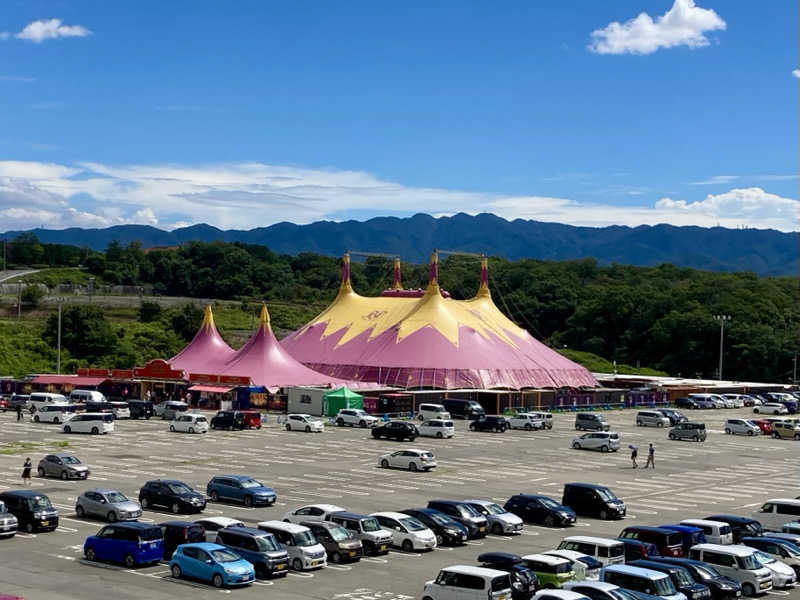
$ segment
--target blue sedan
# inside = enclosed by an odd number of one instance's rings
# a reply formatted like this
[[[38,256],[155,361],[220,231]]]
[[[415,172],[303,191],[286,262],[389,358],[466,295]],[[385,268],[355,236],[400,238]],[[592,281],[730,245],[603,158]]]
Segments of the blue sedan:
[[[215,543],[192,543],[178,546],[170,561],[170,567],[173,577],[177,579],[184,577],[208,581],[218,588],[234,586],[251,585],[255,579],[255,573],[253,565],[225,547]]]

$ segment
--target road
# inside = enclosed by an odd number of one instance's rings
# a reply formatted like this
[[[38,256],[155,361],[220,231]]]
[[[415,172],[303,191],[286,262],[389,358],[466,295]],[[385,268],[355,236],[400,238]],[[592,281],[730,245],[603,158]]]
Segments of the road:
[[[13,278],[27,275],[39,272],[38,270],[0,270],[0,283],[3,283]]]

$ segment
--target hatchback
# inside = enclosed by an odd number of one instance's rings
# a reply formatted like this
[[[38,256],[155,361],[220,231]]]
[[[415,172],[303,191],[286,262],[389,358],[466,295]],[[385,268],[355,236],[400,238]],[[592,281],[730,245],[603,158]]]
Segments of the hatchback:
[[[255,579],[255,573],[253,565],[222,545],[211,543],[194,543],[179,546],[174,553],[170,561],[170,569],[174,578],[178,579],[185,577],[211,582],[215,587],[250,585]]]
[[[488,523],[489,530],[496,535],[521,533],[523,529],[523,522],[521,518],[505,509],[496,503],[488,500],[473,499],[469,499],[464,501],[485,517]]]
[[[620,446],[620,440],[618,432],[594,432],[586,433],[573,439],[572,444],[572,448],[577,449],[598,450],[602,452],[615,452],[619,450]]]
[[[340,513],[346,510],[338,505],[326,504],[314,504],[310,505],[306,505],[284,514],[283,521],[298,524],[305,521],[322,521],[327,520],[328,516],[335,513]]]
[[[786,564],[792,568],[795,572],[796,576],[800,576],[800,549],[794,544],[786,540],[769,536],[762,536],[758,537],[744,537],[739,541],[744,545],[749,546],[757,549],[773,558]]]
[[[87,479],[90,474],[90,470],[88,466],[84,464],[74,455],[67,453],[58,453],[45,456],[39,463],[37,471],[40,477],[59,477],[64,480],[73,479]]]
[[[724,430],[726,434],[743,435],[753,436],[761,434],[761,430],[754,422],[744,419],[728,419],[725,425]]]
[[[87,516],[95,516],[111,522],[137,519],[141,517],[142,513],[141,507],[137,502],[130,500],[123,494],[117,490],[104,488],[95,488],[83,492],[78,496],[75,507],[76,515],[80,518]]]
[[[762,414],[784,415],[789,414],[789,410],[783,404],[772,402],[762,404],[761,406],[755,406],[752,411],[757,414]]]
[[[446,545],[451,546],[462,545],[466,543],[469,535],[469,531],[465,526],[446,514],[434,509],[426,508],[421,508],[417,509],[406,509],[401,512],[417,519],[432,531],[436,535],[437,546],[441,546]]]
[[[192,413],[183,413],[177,415],[170,424],[169,429],[172,432],[197,433],[207,433],[209,426],[208,420],[204,415]]]
[[[105,561],[123,563],[128,569],[143,564],[154,564],[163,559],[163,537],[161,529],[157,526],[148,523],[132,522],[122,522],[103,527],[96,535],[87,538],[83,548],[86,559],[90,561]]]
[[[508,427],[508,422],[504,416],[494,415],[485,415],[487,416],[482,416],[471,422],[469,428],[472,431],[478,431],[505,432]]]
[[[62,427],[63,433],[89,433],[95,435],[111,433],[114,431],[114,418],[113,413],[106,413],[96,412],[88,413],[76,414],[65,423]]]
[[[286,431],[303,431],[307,433],[315,432],[319,433],[324,431],[324,423],[320,419],[309,414],[288,414],[285,426]]]
[[[432,452],[419,449],[409,449],[382,455],[377,463],[383,468],[403,468],[412,471],[428,471],[436,467],[437,463],[435,457]]]
[[[419,433],[417,427],[413,423],[402,421],[392,421],[381,425],[373,427],[371,433],[373,438],[378,439],[385,438],[400,441],[407,439],[412,442],[418,437]]]
[[[417,550],[432,550],[437,546],[435,534],[417,519],[406,514],[394,512],[379,512],[372,515],[378,522],[382,528],[391,534],[392,544],[406,552],[411,552]]]
[[[467,527],[470,539],[485,537],[489,532],[487,519],[467,501],[447,500],[432,500],[428,502],[428,508],[439,510]]]
[[[661,556],[666,556],[683,557],[683,539],[681,533],[670,529],[648,526],[629,526],[622,530],[619,537],[639,540],[655,544]]]
[[[276,502],[277,496],[273,488],[264,485],[258,481],[246,475],[223,475],[213,477],[207,485],[207,494],[214,503],[222,500],[240,502],[248,507],[255,506],[271,506]]]

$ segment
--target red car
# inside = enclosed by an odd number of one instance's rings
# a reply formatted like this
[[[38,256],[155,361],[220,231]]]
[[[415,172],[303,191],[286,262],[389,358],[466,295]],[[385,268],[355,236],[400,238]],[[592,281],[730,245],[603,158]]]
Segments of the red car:
[[[751,421],[758,426],[763,434],[770,435],[772,431],[771,421],[764,419],[759,419]]]
[[[242,416],[243,420],[243,428],[255,429],[259,429],[262,427],[261,420],[261,416],[260,412],[252,410],[244,410],[242,411],[238,411],[238,414]]]
[[[4,396],[0,396],[0,409],[5,413],[8,409],[8,399]],[[2,597],[0,597],[0,600],[2,600]]]

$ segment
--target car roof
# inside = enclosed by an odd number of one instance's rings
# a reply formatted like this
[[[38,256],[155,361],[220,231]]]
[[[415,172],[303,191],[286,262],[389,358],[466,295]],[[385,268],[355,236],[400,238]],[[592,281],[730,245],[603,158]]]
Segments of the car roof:
[[[431,502],[450,505],[459,505],[468,504],[470,501],[462,500],[439,499],[428,500],[430,504]]]
[[[631,530],[632,531],[645,531],[659,533],[672,533],[672,530],[668,530],[662,527],[657,526],[635,525],[624,527],[623,531]]]
[[[483,506],[493,505],[498,503],[491,500],[473,499],[467,499],[462,502],[464,502],[470,504],[477,504]]]
[[[259,527],[263,526],[268,527],[285,530],[291,533],[298,533],[309,530],[304,526],[292,523],[285,522],[280,520],[268,520],[266,521],[262,521],[258,523]]]
[[[769,499],[764,503],[788,503],[796,505],[800,505],[800,499],[794,498],[777,498],[773,499]]]
[[[318,526],[328,529],[340,528],[342,527],[340,524],[329,521],[309,520],[299,523],[305,527]]]
[[[155,480],[150,480],[145,483],[147,484],[154,483],[177,484],[181,484],[189,486],[181,481],[173,479],[153,479]]]
[[[590,580],[572,580],[564,583],[565,586],[569,586],[569,589],[579,586],[584,586],[608,592],[621,587],[604,581]]]
[[[486,552],[478,555],[477,559],[481,562],[498,562],[517,563],[521,562],[522,558],[520,555],[504,552]]]
[[[549,564],[549,565],[572,564],[571,560],[561,557],[555,556],[539,553],[535,553],[522,556],[523,561],[526,560],[534,560]]]
[[[128,529],[142,530],[146,530],[159,527],[159,525],[152,523],[147,523],[136,521],[119,521],[108,525],[112,525],[115,527],[120,527]]]
[[[708,519],[685,519],[680,522],[683,524],[687,523],[691,525],[691,524],[696,523],[702,525],[720,526],[725,525],[730,525],[726,522],[712,519]]]
[[[202,549],[207,551],[218,550],[226,550],[226,547],[219,544],[208,542],[197,542],[193,543],[182,544],[180,547],[184,548],[191,547]]]
[[[428,453],[432,454],[434,453],[430,450],[423,449],[419,448],[403,448],[403,451],[408,451],[422,453]],[[397,451],[393,452],[389,453],[394,455]]]
[[[122,493],[118,490],[111,488],[100,487],[97,487],[86,490],[80,494],[82,495],[88,492],[94,492],[102,494],[105,494],[113,492],[117,492]]]
[[[565,537],[562,541],[569,541],[591,543],[602,545],[616,545],[621,543],[621,541],[617,539],[613,538],[607,538],[591,536],[585,536],[577,535],[575,536],[569,536]]]
[[[253,479],[250,475],[234,474],[225,474],[223,475],[218,475],[214,476],[214,479],[221,478],[228,478],[237,480],[241,481]]]
[[[319,508],[327,512],[337,513],[344,512],[343,508],[337,505],[322,503],[318,504],[309,504],[301,506],[297,510],[304,508],[315,507]]]
[[[776,537],[771,534],[767,535],[755,537],[750,536],[741,538],[743,540],[766,540],[775,543],[792,544],[788,538]]]
[[[178,527],[202,526],[194,522],[183,520],[173,520],[155,524],[159,526]]]
[[[369,516],[381,516],[398,520],[401,519],[405,519],[409,518],[409,515],[403,513],[390,511],[379,512],[373,513]]]
[[[548,496],[540,494],[518,493],[511,497],[518,497],[528,499],[547,499],[560,504],[558,501],[553,499]]]
[[[604,571],[609,570],[613,572],[617,572],[640,576],[641,577],[656,578],[660,579],[669,576],[661,572],[651,569],[626,565],[611,565],[604,567]]]
[[[341,511],[336,511],[329,516],[335,516],[337,517],[350,519],[359,520],[367,518],[372,518],[372,515],[361,513],[357,513],[343,510]]]
[[[494,569],[467,565],[454,565],[452,566],[444,567],[442,570],[459,574],[476,575],[486,577],[508,576],[508,573]]]
[[[626,564],[630,564],[633,566],[640,566],[644,568],[651,568],[654,570],[658,570],[664,568],[670,569],[668,568],[677,569],[682,568],[681,565],[671,564],[662,563],[656,560],[644,559],[637,559]]]
[[[76,454],[64,452],[55,452],[50,454],[61,458],[64,457],[72,457],[77,458]]]
[[[722,522],[746,523],[750,523],[755,522],[755,519],[750,518],[736,515],[720,514],[707,517],[711,520],[725,520]]]
[[[35,497],[40,496],[47,497],[46,494],[42,493],[32,490],[8,490],[10,491],[0,492],[0,496],[12,496],[31,497]]]
[[[565,487],[581,487],[595,489],[608,489],[608,486],[603,485],[599,484],[588,483],[576,482],[565,483]]]
[[[197,519],[194,523],[199,523],[206,522],[218,524],[224,527],[228,525],[225,524],[238,523],[243,522],[239,519],[223,516],[211,516],[209,517],[205,517],[201,519]]]
[[[693,533],[703,530],[699,528],[694,526],[689,525],[673,524],[666,524],[658,527],[662,529],[667,529],[679,532]]]
[[[255,528],[249,527],[245,527],[235,526],[227,528],[227,532],[237,533],[255,536],[273,536],[270,532]]]
[[[705,550],[720,552],[731,554],[738,556],[748,556],[754,552],[752,548],[741,545],[698,544],[692,547],[692,549]]]
[[[589,556],[584,553],[572,550],[558,549],[544,551],[543,554],[562,557],[567,559],[573,561]]]

